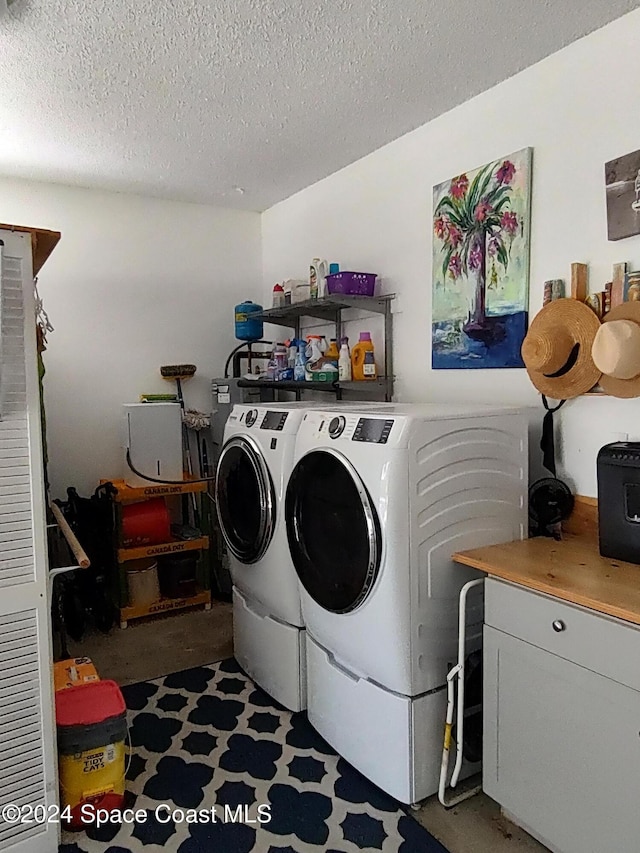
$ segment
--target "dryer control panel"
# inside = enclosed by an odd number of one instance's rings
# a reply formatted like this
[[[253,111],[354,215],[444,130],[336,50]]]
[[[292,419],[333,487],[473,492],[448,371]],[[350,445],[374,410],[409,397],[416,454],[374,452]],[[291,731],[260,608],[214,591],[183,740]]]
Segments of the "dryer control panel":
[[[386,444],[394,422],[393,419],[367,418],[359,418],[351,440],[356,441],[381,444]]]
[[[357,442],[380,446],[380,449],[391,446],[398,446],[406,427],[406,417],[390,418],[373,413],[369,416],[364,414],[364,407],[355,412],[346,405],[340,409],[330,410],[311,410],[305,414],[297,434],[297,440],[302,436],[307,437],[316,442],[326,442],[330,446],[338,446],[345,442]]]
[[[281,431],[282,430],[287,419],[288,414],[287,412],[273,411],[268,410],[265,414],[260,425],[260,429]]]

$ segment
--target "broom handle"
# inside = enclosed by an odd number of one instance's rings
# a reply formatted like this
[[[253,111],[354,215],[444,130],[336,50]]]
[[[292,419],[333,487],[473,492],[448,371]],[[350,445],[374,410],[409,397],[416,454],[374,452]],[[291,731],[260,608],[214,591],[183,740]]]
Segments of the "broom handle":
[[[185,453],[185,459],[188,476],[193,477],[193,468],[191,454],[189,434],[185,423],[182,420],[182,428],[183,446]],[[191,500],[195,527],[200,527],[200,518],[198,508],[196,495],[192,491],[191,496]],[[176,377],[177,393],[182,415],[185,413],[185,407],[180,377]]]
[[[90,567],[90,561],[86,553],[80,544],[77,538],[71,529],[59,508],[55,503],[51,502],[50,507],[57,524],[64,537],[80,568],[85,569]]]

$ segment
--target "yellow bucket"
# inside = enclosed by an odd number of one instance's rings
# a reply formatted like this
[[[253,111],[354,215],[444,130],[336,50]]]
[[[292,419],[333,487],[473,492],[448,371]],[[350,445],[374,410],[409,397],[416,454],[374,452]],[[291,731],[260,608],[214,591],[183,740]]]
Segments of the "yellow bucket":
[[[110,811],[121,807],[124,798],[125,784],[125,741],[120,741],[102,747],[71,755],[59,754],[59,774],[62,808],[70,807],[72,816],[72,824],[83,826],[90,824],[93,811],[98,808]],[[83,811],[82,806],[88,806]]]
[[[63,690],[56,694],[56,716],[58,740],[60,793],[63,808],[69,807],[71,814],[71,826],[84,827],[91,823],[96,809],[103,809],[108,812],[122,807],[125,787],[125,743],[127,736],[126,707],[119,686],[114,681],[96,681]]]

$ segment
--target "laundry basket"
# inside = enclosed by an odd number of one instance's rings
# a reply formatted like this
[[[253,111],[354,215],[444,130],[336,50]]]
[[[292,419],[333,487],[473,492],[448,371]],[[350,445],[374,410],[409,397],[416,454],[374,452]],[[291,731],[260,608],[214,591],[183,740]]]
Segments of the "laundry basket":
[[[356,272],[341,271],[337,273],[326,276],[327,290],[329,294],[334,294],[355,295],[373,297],[375,289],[376,274]]]

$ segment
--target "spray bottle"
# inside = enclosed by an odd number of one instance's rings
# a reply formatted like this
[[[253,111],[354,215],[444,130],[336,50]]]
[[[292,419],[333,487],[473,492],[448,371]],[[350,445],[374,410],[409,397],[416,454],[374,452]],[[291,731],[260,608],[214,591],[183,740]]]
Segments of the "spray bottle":
[[[351,381],[352,376],[351,363],[351,358],[348,345],[348,338],[344,336],[341,340],[341,345],[339,353],[338,365],[339,375],[339,381],[344,382]]]

